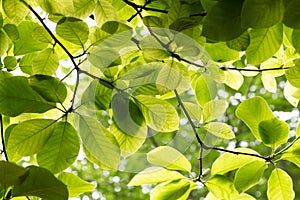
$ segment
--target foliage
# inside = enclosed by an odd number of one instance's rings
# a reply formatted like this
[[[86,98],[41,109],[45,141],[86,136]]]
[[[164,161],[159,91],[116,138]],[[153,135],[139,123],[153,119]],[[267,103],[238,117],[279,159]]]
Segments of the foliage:
[[[71,197],[82,197],[82,192],[95,198],[94,192],[108,199],[143,199],[149,197],[154,200],[181,199],[252,199],[289,200],[300,196],[299,188],[300,144],[300,127],[297,119],[290,116],[295,113],[299,116],[298,106],[300,98],[300,37],[299,24],[300,6],[298,0],[184,0],[178,1],[158,0],[1,0],[0,19],[0,118],[2,149],[2,158],[0,162],[0,199],[67,199]],[[150,191],[141,191],[138,185]]]

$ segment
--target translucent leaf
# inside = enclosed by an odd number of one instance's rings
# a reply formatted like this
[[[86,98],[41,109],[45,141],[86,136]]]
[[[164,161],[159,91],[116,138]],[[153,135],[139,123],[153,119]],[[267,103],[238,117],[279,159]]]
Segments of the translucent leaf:
[[[227,42],[226,41],[226,45],[230,48],[234,50],[241,51],[245,51],[248,47],[250,43],[250,37],[248,31],[245,31],[244,33],[237,38],[234,39]]]
[[[9,116],[16,116],[22,113],[42,113],[53,108],[55,108],[55,104],[48,102],[44,99],[30,87],[26,78],[24,77],[12,77],[4,79],[0,82],[0,113]]]
[[[28,11],[29,11],[24,3],[19,0],[2,0],[2,7],[7,17],[12,21],[17,24],[23,20],[28,13]]]
[[[110,131],[114,136],[118,143],[120,148],[122,151],[122,156],[126,157],[129,154],[135,153],[142,145],[145,141],[147,136],[147,129],[146,127],[142,127],[134,133],[127,133],[123,131],[114,123],[112,123],[110,127]]]
[[[290,84],[294,86],[295,87],[300,88],[300,60],[296,60],[295,62],[294,60],[295,65],[296,66],[286,70],[285,73],[286,77]]]
[[[178,116],[176,109],[169,103],[166,101],[158,99],[154,97],[148,96],[140,95],[135,97],[135,99],[143,115],[148,126],[157,131],[164,132],[169,132],[173,131],[178,130],[179,123]]]
[[[262,81],[265,89],[270,92],[272,93],[276,93],[277,89],[277,83],[275,77],[272,75],[267,74],[263,72],[262,75]]]
[[[67,16],[74,12],[73,7],[73,0],[38,0],[34,1],[37,2],[40,7],[48,13],[51,14],[59,16],[61,18],[62,15]]]
[[[225,74],[225,83],[230,87],[236,90],[240,90],[238,89],[243,85],[244,79],[244,78],[241,74],[241,73],[235,70],[229,70],[224,72]]]
[[[63,103],[67,96],[67,90],[65,85],[58,79],[50,76],[42,75],[35,75],[28,78],[29,83],[30,87],[34,89],[41,96],[48,101],[52,102]]]
[[[154,188],[152,190],[150,194],[150,200],[166,200],[173,199],[182,200],[186,200],[188,197],[191,191],[192,190],[196,188],[196,184],[186,179],[179,179],[181,180],[177,180],[165,182],[158,185]]]
[[[235,194],[230,197],[234,200],[256,200],[256,199],[248,194],[244,193],[240,193],[242,194]],[[215,197],[212,193],[208,193],[208,194],[205,198],[205,200],[220,200],[220,198]]]
[[[28,172],[25,168],[19,166],[14,163],[12,163],[4,161],[0,161],[0,174],[1,180],[0,178],[0,183],[4,189],[6,189],[10,186],[12,186],[18,184],[22,181],[22,178],[24,178]]]
[[[293,182],[291,178],[286,172],[281,169],[277,168],[275,168],[272,172],[270,178],[269,176],[268,185],[267,195],[269,200],[293,200],[295,197],[295,193],[293,189]]]
[[[209,122],[203,126],[205,130],[216,136],[220,138],[227,139],[231,139],[235,137],[234,133],[229,125],[226,124],[221,122]]]
[[[67,200],[68,198],[68,191],[66,185],[65,185],[61,182],[49,171],[43,168],[41,168],[34,166],[30,166],[27,168],[29,172],[27,177],[26,178],[21,184],[15,185],[12,192],[13,196],[36,196],[44,199],[48,199]]]
[[[19,32],[17,26],[14,24],[5,24],[3,28],[6,33],[12,41],[18,40],[19,38]]]
[[[211,177],[206,181],[206,185],[209,191],[216,197],[222,199],[231,199],[230,196],[233,195],[238,194],[238,193],[233,184],[232,180],[225,176],[221,175],[215,175]]]
[[[251,162],[258,160],[260,160],[261,159],[253,156],[243,155],[241,154],[237,155],[230,153],[224,153],[214,161],[214,162],[211,169],[211,173],[212,175],[219,174],[224,174],[230,171],[240,168],[245,165]],[[238,148],[233,151],[240,152],[249,153],[259,155],[257,152],[251,149],[243,148]]]
[[[268,146],[272,147],[273,149],[277,147],[278,145],[286,143],[288,139],[289,131],[289,126],[286,122],[282,121],[275,117],[274,118],[261,121],[259,124],[259,131],[260,137],[263,143]]]
[[[42,50],[46,48],[48,44],[39,42],[32,37],[32,33],[35,28],[40,27],[38,24],[30,21],[22,21],[18,26],[19,35],[19,39],[15,41],[13,41],[14,43],[14,55],[16,56],[34,52]]]
[[[54,42],[53,38],[50,35],[46,30],[44,27],[41,27],[39,26],[35,28],[32,33],[32,37],[36,40],[44,43],[48,43],[53,44]]]
[[[136,186],[144,184],[150,184],[162,182],[172,180],[182,179],[185,177],[178,172],[169,170],[161,167],[150,167],[140,172],[134,176],[128,184],[128,186]]]
[[[4,65],[4,67],[10,71],[10,70],[14,70],[15,69],[17,65],[17,61],[16,57],[12,56],[7,56],[3,59]]]
[[[0,48],[0,56],[5,55],[3,54],[7,51],[9,44],[9,42],[7,37],[3,31],[1,29],[0,32],[0,45],[1,43]]]
[[[183,102],[184,106],[189,114],[191,118],[191,119],[196,120],[199,122],[202,120],[202,115],[203,115],[201,107],[197,104],[195,103],[187,102]]]
[[[160,71],[159,71],[156,82],[157,88],[160,94],[164,94],[166,93],[174,90],[178,87],[181,80],[182,76],[179,71],[175,67],[166,65],[164,65]]]
[[[259,28],[267,28],[272,26],[276,24],[282,20],[284,13],[284,5],[282,0],[254,0],[256,1],[250,0],[246,0],[243,5],[241,17],[242,19],[242,25],[246,27]]]
[[[95,109],[104,110],[108,109],[110,105],[112,96],[112,88],[109,86],[105,85],[100,82],[96,80],[93,80],[84,92],[81,98],[81,104],[91,109]]]
[[[26,156],[34,154],[41,150],[47,142],[51,136],[54,130],[56,125],[55,120],[47,119],[33,119],[31,120],[25,121],[18,124],[13,128],[10,134],[7,145],[7,149],[10,160],[14,160],[14,157],[18,155],[22,156]]]
[[[293,0],[288,3],[284,13],[283,23],[289,27],[294,28],[300,29],[300,22],[298,21],[300,13],[300,8],[299,10],[300,4],[300,2],[297,0]]]
[[[96,5],[95,0],[73,0],[74,10],[73,16],[83,19],[87,18],[93,11],[94,10]]]
[[[90,62],[96,67],[99,68],[103,73],[108,67],[121,64],[120,60],[119,59],[120,56],[118,52],[115,50],[111,48],[95,47],[93,48],[91,48],[87,57]]]
[[[252,29],[249,34],[250,34],[250,44],[246,51],[247,62],[250,64],[259,64],[266,60],[272,56],[277,52],[281,45],[283,36],[282,33],[283,31],[282,24],[278,24],[269,28],[263,29]]]
[[[48,48],[44,50],[40,52],[39,52],[33,60],[32,65],[32,69],[34,74],[38,74],[53,75],[56,71],[58,67],[59,63],[57,54],[50,48]]]
[[[267,167],[265,161],[261,160],[257,160],[246,164],[238,169],[235,175],[234,182],[235,187],[240,193],[245,191],[257,184],[260,180],[262,176],[264,171]]]
[[[293,96],[294,93],[297,92],[298,88],[295,87],[288,82],[290,81],[286,81],[284,88],[284,96],[290,104],[294,106],[294,107],[298,107],[297,106],[299,102],[299,99]]]
[[[56,31],[59,36],[65,40],[77,45],[84,47],[85,42],[88,40],[89,33],[89,29],[87,24],[83,21],[79,19],[71,17],[64,17],[58,22],[56,27]]]
[[[83,193],[92,191],[95,189],[95,185],[90,183],[83,180],[77,176],[71,173],[67,172],[63,172],[58,176],[58,180],[59,180],[64,183],[67,187],[69,195],[69,197],[76,197]]]
[[[243,69],[247,69],[252,70],[254,71],[241,71],[240,73],[244,76],[251,76],[249,77],[256,76],[258,73],[259,75],[258,68],[254,66],[247,66]],[[256,70],[258,71],[255,71]]]
[[[106,166],[108,168],[113,169],[117,169],[119,164],[120,156],[120,152],[119,147],[112,142],[109,137],[110,133],[106,129],[106,128],[101,125],[99,121],[91,117],[85,116],[81,116],[79,122],[79,130],[82,142],[85,149],[92,158]]]
[[[250,98],[246,100],[242,101],[242,102],[238,107],[236,110],[236,116],[244,122],[249,128],[254,136],[259,140],[261,140],[258,129],[259,123],[264,120],[271,119],[275,116],[274,115],[271,110],[268,104],[262,97],[258,96],[256,97]]]
[[[206,43],[205,45],[205,49],[211,58],[212,59],[217,62],[224,62],[237,59],[239,58],[239,52],[235,50],[231,49],[227,46],[225,42],[220,42],[218,43]]]
[[[58,122],[53,132],[53,133],[41,151],[38,152],[37,157],[37,161],[40,166],[46,168],[55,174],[65,169],[71,165],[76,159],[79,152],[80,143],[78,135],[76,131],[70,123],[66,122]]]
[[[216,97],[217,89],[216,83],[209,75],[203,74],[196,80],[194,88],[195,94],[198,102],[202,107],[208,102]]]
[[[231,40],[237,37],[243,33],[247,28],[242,28],[241,23],[241,12],[243,1],[239,0],[240,1],[232,0],[228,0],[226,1],[220,1],[215,4],[207,15],[204,21],[202,34],[206,37],[212,40],[219,41],[226,41]]]
[[[118,15],[114,7],[106,0],[102,0],[97,2],[96,7],[94,13],[95,11],[95,19],[98,25],[98,26],[102,26],[105,22],[109,21],[113,21],[118,20]]]
[[[114,120],[117,126],[125,133],[132,136],[137,135],[135,134],[139,132],[143,129],[146,130],[142,127],[146,125],[145,124],[143,117],[138,117],[143,115],[142,114],[137,105],[131,100],[129,95],[126,93],[119,93],[114,95],[111,102],[111,106],[113,113]]]
[[[295,164],[299,167],[300,167],[300,140],[298,140],[282,155],[281,159],[286,160],[287,160],[294,163]]]
[[[161,146],[154,149],[147,153],[147,159],[150,163],[158,165],[165,167],[169,169],[177,170],[181,170],[189,172],[191,172],[191,164],[184,155],[175,149],[171,147],[167,146]]]

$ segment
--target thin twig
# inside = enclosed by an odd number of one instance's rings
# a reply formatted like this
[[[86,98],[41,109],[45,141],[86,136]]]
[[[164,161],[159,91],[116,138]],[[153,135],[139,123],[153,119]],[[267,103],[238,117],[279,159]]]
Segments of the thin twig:
[[[9,161],[8,156],[6,151],[5,140],[4,134],[3,123],[3,117],[1,113],[0,115],[0,125],[1,133],[2,147],[2,154],[3,152],[6,160],[7,161]]]
[[[256,69],[242,68],[226,67],[222,66],[224,67],[219,68],[224,71],[229,70],[243,71],[254,72],[260,72],[269,71],[284,70],[289,69],[294,67],[294,66],[286,68],[282,68],[284,67],[282,66],[278,68],[272,68],[260,69]]]

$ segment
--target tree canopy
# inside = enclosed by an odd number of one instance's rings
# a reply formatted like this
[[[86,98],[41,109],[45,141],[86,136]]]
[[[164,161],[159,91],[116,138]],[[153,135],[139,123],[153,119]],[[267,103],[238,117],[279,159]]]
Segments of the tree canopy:
[[[65,200],[70,198],[111,199],[142,199],[163,200],[176,199],[237,200],[267,199],[272,200],[292,200],[300,197],[300,173],[300,132],[299,119],[300,81],[300,1],[296,0],[68,0],[0,0],[0,128],[1,133],[0,188],[0,199],[36,199]]]

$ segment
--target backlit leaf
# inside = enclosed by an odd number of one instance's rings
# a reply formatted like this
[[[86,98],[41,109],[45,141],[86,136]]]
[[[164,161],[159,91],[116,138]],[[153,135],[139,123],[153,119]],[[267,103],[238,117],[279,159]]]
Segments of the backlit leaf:
[[[236,110],[236,116],[242,120],[249,128],[254,136],[261,141],[261,137],[260,137],[258,128],[261,121],[271,119],[275,116],[274,115],[266,101],[261,97],[257,96],[257,97],[250,98],[246,100],[245,100],[240,104]]]
[[[112,5],[106,0],[102,0],[97,2],[95,10],[95,19],[98,25],[98,26],[102,26],[105,22],[110,21],[118,20],[118,15],[116,11]]]
[[[2,0],[2,6],[5,13],[8,18],[15,23],[19,23],[20,22],[24,19],[28,12],[28,10],[25,4],[19,0]]]
[[[7,51],[8,47],[9,44],[8,39],[4,32],[1,30],[0,31],[0,45],[1,43],[0,48],[0,56],[5,55],[3,54]]]
[[[169,170],[162,167],[149,167],[135,175],[128,184],[128,186],[135,186],[145,184],[150,184],[162,182],[172,180],[182,179],[185,177],[178,172]]]
[[[70,123],[66,122],[60,122],[56,124],[56,125],[51,136],[41,151],[38,152],[37,157],[37,161],[40,166],[48,169],[53,173],[57,173],[65,169],[71,165],[76,159],[79,152],[80,143],[78,135],[76,131]]]
[[[279,145],[287,142],[289,133],[289,126],[286,122],[282,121],[275,117],[274,118],[261,121],[259,124],[259,134],[261,139],[264,144],[273,148],[273,149]]]
[[[225,113],[227,105],[225,101],[223,100],[213,100],[206,103],[203,108],[203,121],[206,122],[214,120],[220,117]]]
[[[179,125],[178,119],[178,115],[176,109],[169,103],[160,99],[153,97],[142,95],[140,95],[135,97],[137,104],[141,111],[145,119],[147,125],[153,129],[157,131],[164,132],[169,132],[177,130]]]
[[[238,193],[233,184],[232,180],[225,176],[221,175],[215,175],[211,177],[206,181],[206,185],[209,191],[216,197],[220,199],[231,199],[230,196],[233,195],[238,194]]]
[[[209,75],[203,74],[196,80],[194,88],[195,94],[199,104],[203,107],[206,103],[215,98],[217,91],[216,83]]]
[[[13,163],[8,162],[4,161],[0,161],[0,178],[1,176],[0,183],[3,188],[7,189],[10,186],[18,184],[25,178],[28,172],[25,168],[19,166]]]
[[[295,164],[299,167],[300,167],[300,140],[298,140],[282,155],[281,159],[287,160],[294,163]]]
[[[19,155],[26,156],[34,154],[41,150],[47,142],[51,136],[54,130],[56,125],[55,120],[47,119],[33,119],[31,120],[25,121],[18,124],[13,128],[11,132],[8,140],[7,147],[8,154],[11,160],[14,160],[14,157]]]
[[[229,139],[231,139],[235,137],[234,133],[231,128],[230,126],[225,123],[219,122],[210,122],[204,125],[204,129],[210,133],[220,138]]]
[[[62,172],[58,177],[58,179],[66,185],[68,189],[69,197],[76,197],[85,192],[90,192],[95,189],[95,185],[90,183],[83,180],[77,176],[69,172]]]
[[[169,169],[177,170],[181,170],[189,172],[191,171],[191,166],[190,162],[186,159],[186,157],[177,150],[171,147],[167,146],[161,146],[154,149],[147,153],[147,159],[150,163],[158,165],[165,167]]]
[[[279,168],[275,168],[272,172],[270,178],[269,176],[268,185],[267,195],[269,200],[293,200],[295,196],[295,192],[293,190],[293,182],[291,178],[286,172]]]

